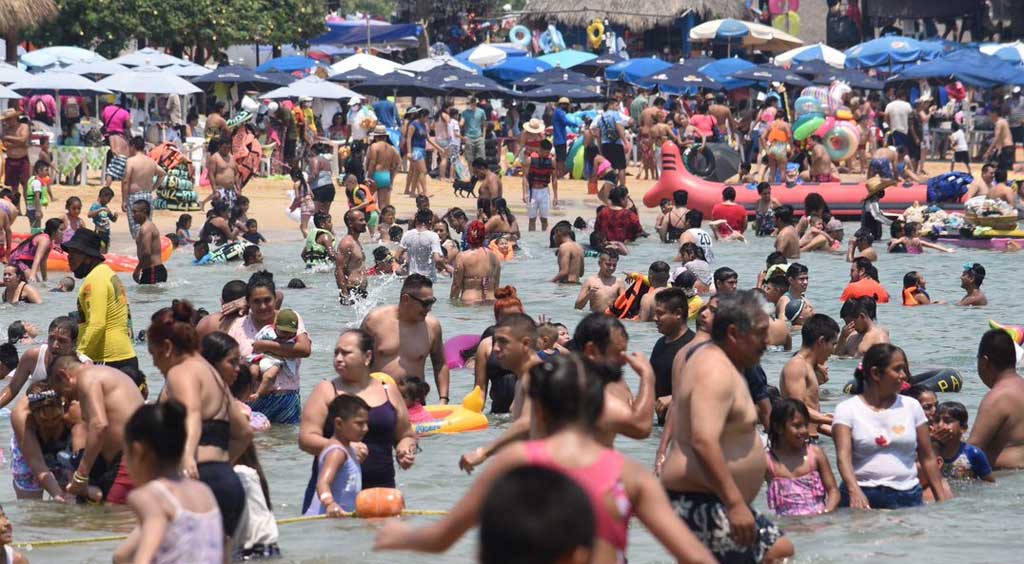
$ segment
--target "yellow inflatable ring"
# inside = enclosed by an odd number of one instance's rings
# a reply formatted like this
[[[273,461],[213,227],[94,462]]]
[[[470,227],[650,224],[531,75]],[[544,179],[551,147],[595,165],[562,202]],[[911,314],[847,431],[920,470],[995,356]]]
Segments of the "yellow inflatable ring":
[[[798,36],[801,28],[801,21],[797,12],[791,11],[784,14],[780,14],[774,17],[772,21],[773,27],[794,36]]]
[[[373,378],[376,379],[385,385],[391,386],[397,390],[397,384],[391,376],[383,372],[374,372],[369,375]]]
[[[489,424],[486,416],[482,413],[485,400],[480,386],[475,386],[473,390],[465,396],[461,405],[428,405],[423,408],[436,419],[432,421],[422,421],[414,424],[415,432],[420,435],[457,433],[487,429]]]
[[[848,109],[841,109],[836,111],[835,117],[840,120],[849,121],[853,120],[853,116],[852,112]]]
[[[590,45],[595,48],[599,48],[604,38],[605,28],[603,24],[600,20],[594,20],[586,29],[587,34]]]

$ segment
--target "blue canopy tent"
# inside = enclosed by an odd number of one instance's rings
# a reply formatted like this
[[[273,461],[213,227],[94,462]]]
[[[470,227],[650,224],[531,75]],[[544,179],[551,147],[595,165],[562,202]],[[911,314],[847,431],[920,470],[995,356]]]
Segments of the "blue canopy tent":
[[[342,22],[330,22],[326,24],[328,30],[322,35],[311,40],[310,44],[353,45],[380,44],[401,42],[410,38],[415,38],[422,34],[423,30],[422,26],[415,24],[401,24],[395,25],[381,24],[364,21],[346,21]]]
[[[644,81],[651,84],[664,94],[677,95],[692,93],[697,89],[703,89],[722,90],[722,85],[699,70],[699,65],[688,62],[687,63],[675,64],[663,70],[647,76]]]
[[[258,72],[262,72],[277,71],[285,73],[289,73],[299,71],[307,71],[318,66],[328,68],[322,62],[309,57],[296,55],[281,57],[267,61],[255,69]]]
[[[605,69],[605,76],[608,81],[613,81],[617,80],[647,88],[654,87],[651,83],[644,84],[643,79],[648,76],[671,67],[672,63],[671,63],[652,57],[628,60],[610,66]]]
[[[556,83],[538,87],[518,96],[522,99],[543,102],[556,101],[563,97],[569,98],[572,103],[593,102],[597,102],[605,100],[605,96],[591,89],[576,85],[565,83]]]
[[[974,50],[966,49],[947,54],[946,56],[906,68],[898,74],[890,78],[887,82],[896,82],[904,80],[932,79],[943,79],[958,80],[969,86],[989,88],[1007,84],[1024,84],[1024,70],[994,56],[984,54]]]
[[[883,70],[900,70],[909,64],[924,60],[930,60],[941,55],[944,50],[943,46],[933,43],[925,43],[907,37],[897,36],[884,36],[856,45],[846,50],[846,68],[879,68]]]
[[[509,57],[498,64],[484,69],[483,74],[488,77],[500,81],[510,83],[522,79],[526,77],[552,68],[550,64],[535,58],[529,57]]]
[[[748,87],[754,85],[755,81],[743,79],[731,78],[733,73],[755,67],[757,65],[745,60],[736,57],[717,60],[700,67],[700,71],[722,85],[725,90],[731,90]]]
[[[593,61],[599,57],[592,53],[568,49],[568,50],[547,54],[537,58],[555,67],[560,67],[564,69],[568,69],[581,64]]]
[[[600,84],[598,80],[594,78],[568,69],[558,67],[554,67],[538,73],[534,74],[513,82],[513,86],[518,90],[525,91],[541,86],[557,83],[567,83],[582,86],[596,86]]]
[[[752,80],[762,85],[774,82],[780,83],[792,86],[803,87],[810,86],[811,82],[798,74],[777,66],[766,64],[740,70],[735,72],[730,75],[732,79],[741,79]]]

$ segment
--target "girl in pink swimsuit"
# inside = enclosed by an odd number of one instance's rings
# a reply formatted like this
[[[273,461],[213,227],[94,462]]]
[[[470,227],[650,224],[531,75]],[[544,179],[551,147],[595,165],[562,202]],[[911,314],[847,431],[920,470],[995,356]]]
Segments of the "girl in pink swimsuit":
[[[810,421],[810,415],[804,403],[795,399],[787,398],[773,406],[769,428],[769,448],[766,454],[768,465],[765,476],[768,487],[766,495],[769,508],[782,516],[798,516],[815,515],[833,511],[838,505],[840,498],[839,490],[828,460],[819,447],[809,443],[807,427]]]
[[[634,513],[675,559],[685,562],[715,562],[713,556],[675,514],[659,481],[643,466],[598,442],[595,437],[596,425],[603,409],[605,380],[587,369],[576,354],[562,354],[534,366],[529,373],[528,402],[521,417],[529,420],[533,440],[514,442],[500,450],[488,464],[463,498],[455,503],[447,517],[417,530],[397,520],[390,521],[378,534],[374,548],[444,552],[479,521],[484,500],[494,483],[512,469],[527,466],[539,466],[561,472],[575,481],[588,496],[594,509],[596,538],[590,562],[608,564],[625,562],[629,520]],[[636,357],[626,358],[635,370],[651,370]],[[506,327],[517,333],[525,329],[509,321]]]

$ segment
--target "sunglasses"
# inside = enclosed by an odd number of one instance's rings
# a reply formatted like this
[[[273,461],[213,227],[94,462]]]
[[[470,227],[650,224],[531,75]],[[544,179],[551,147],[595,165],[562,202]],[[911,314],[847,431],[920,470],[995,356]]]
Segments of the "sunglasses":
[[[436,302],[437,302],[437,298],[431,297],[432,298],[422,299],[417,297],[411,294],[406,294],[409,298],[419,303],[423,308],[427,310],[431,309]]]

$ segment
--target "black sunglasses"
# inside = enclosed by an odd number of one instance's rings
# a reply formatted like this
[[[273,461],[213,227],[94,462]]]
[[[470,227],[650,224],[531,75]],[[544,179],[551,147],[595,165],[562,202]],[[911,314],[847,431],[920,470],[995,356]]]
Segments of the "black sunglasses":
[[[437,298],[433,297],[425,299],[419,298],[411,294],[406,294],[409,298],[414,300],[420,304],[424,309],[431,309],[433,305],[437,302]]]

